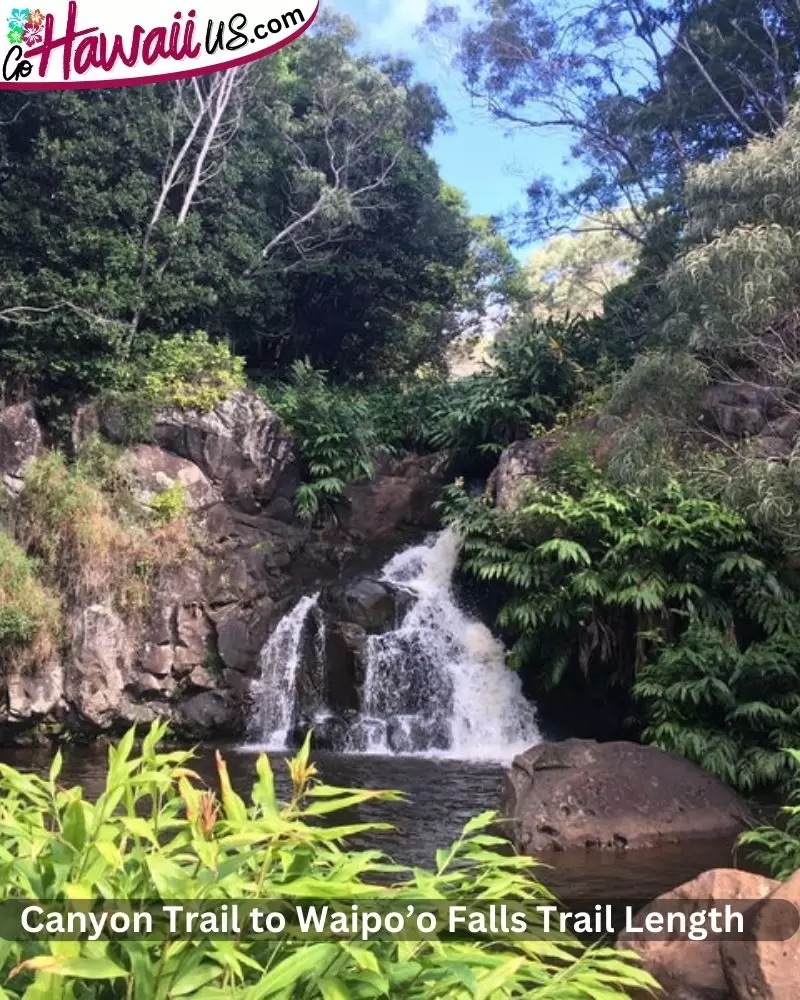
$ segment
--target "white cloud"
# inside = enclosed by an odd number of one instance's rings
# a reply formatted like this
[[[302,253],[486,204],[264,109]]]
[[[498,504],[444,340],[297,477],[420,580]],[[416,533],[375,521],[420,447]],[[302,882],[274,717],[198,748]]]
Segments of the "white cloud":
[[[394,51],[408,51],[416,48],[418,44],[413,34],[424,24],[428,6],[428,0],[369,0],[368,8],[369,14],[367,21],[361,26],[365,39],[370,45]]]

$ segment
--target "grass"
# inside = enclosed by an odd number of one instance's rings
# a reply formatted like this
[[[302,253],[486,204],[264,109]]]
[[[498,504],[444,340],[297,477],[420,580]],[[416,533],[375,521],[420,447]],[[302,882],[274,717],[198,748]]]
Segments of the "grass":
[[[61,630],[60,601],[37,577],[35,564],[7,533],[0,532],[0,664],[12,666],[34,661],[45,662],[53,656],[56,650]]]
[[[158,570],[178,558],[187,542],[185,521],[179,519],[153,526],[138,522],[122,489],[119,503],[115,506],[113,494],[103,490],[104,481],[93,477],[85,462],[70,467],[60,453],[47,452],[32,464],[26,476],[16,515],[15,533],[21,545],[39,560],[43,578],[49,586],[59,591],[67,602],[74,605],[107,599],[110,595],[118,610],[124,613],[142,612],[147,605]]]

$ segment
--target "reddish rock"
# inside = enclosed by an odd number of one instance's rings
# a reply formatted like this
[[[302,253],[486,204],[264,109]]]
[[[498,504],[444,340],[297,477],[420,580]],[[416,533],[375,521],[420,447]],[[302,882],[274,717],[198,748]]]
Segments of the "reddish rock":
[[[617,941],[618,947],[636,952],[644,966],[665,989],[665,1000],[730,1000],[730,990],[724,974],[719,940],[689,941],[682,935],[665,936],[658,940],[623,934]],[[776,888],[777,882],[748,872],[732,869],[713,869],[659,897],[635,916],[634,926],[643,926],[644,916],[651,908],[664,913],[659,904],[674,900],[691,901],[691,911],[709,909],[716,904],[738,900],[755,901],[765,898]]]
[[[606,850],[636,849],[697,839],[734,836],[747,826],[751,814],[742,799],[727,786],[686,759],[652,747],[624,742],[599,743],[589,740],[570,739],[557,743],[543,743],[515,758],[504,787],[503,802],[504,814],[513,820],[513,839],[521,853],[535,855],[544,850],[579,848]]]
[[[800,995],[800,934],[797,910],[800,905],[800,871],[783,883],[778,883],[755,918],[753,940],[745,941],[724,941],[721,946],[722,963],[726,979],[735,1000],[797,1000]],[[782,907],[770,907],[769,902],[781,900],[793,904],[793,909]],[[793,931],[787,941],[775,939]]]

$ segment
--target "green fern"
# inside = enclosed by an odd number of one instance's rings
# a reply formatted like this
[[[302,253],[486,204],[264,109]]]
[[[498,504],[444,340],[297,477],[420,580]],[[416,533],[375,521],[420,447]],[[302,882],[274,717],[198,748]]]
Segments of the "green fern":
[[[342,500],[348,483],[361,478],[371,478],[374,474],[374,455],[377,445],[371,422],[368,404],[366,399],[328,385],[325,372],[314,369],[308,361],[297,361],[293,366],[289,382],[278,387],[271,402],[277,412],[294,436],[303,470],[303,482],[295,493],[295,505],[300,517],[310,521],[331,510]]]

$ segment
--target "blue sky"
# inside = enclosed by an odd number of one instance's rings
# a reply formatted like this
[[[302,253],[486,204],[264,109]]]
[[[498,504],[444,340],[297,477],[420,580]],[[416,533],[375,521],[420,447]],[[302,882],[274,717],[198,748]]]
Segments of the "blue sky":
[[[499,123],[492,122],[484,110],[474,105],[464,91],[458,76],[449,64],[448,53],[441,44],[418,40],[413,36],[425,19],[427,0],[333,0],[334,7],[351,17],[361,32],[361,45],[366,51],[407,55],[414,61],[418,78],[435,85],[452,118],[453,132],[436,137],[432,150],[444,179],[466,193],[472,213],[491,215],[503,213],[524,203],[526,182],[542,173],[557,175],[566,172],[562,162],[568,155],[568,139],[562,135],[542,136],[523,129],[508,131]],[[458,0],[462,7],[469,7],[469,0]]]

